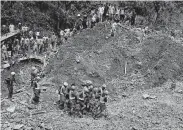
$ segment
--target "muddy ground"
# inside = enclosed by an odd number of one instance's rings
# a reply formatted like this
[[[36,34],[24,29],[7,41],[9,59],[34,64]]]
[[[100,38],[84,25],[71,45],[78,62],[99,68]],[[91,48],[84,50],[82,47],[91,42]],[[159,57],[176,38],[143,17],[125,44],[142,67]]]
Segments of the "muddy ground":
[[[57,54],[51,58],[49,63],[44,69],[45,77],[39,82],[47,87],[47,91],[42,91],[40,105],[34,105],[30,104],[30,100],[32,91],[29,85],[30,71],[31,66],[38,63],[24,64],[16,68],[18,74],[20,75],[24,74],[20,80],[21,86],[27,86],[26,90],[20,93],[15,94],[12,102],[5,98],[7,91],[5,85],[2,86],[2,98],[1,102],[2,128],[6,130],[7,129],[14,128],[22,125],[21,129],[41,129],[38,127],[42,121],[47,129],[60,130],[88,130],[92,129],[101,130],[176,130],[183,130],[183,91],[183,81],[176,81],[177,88],[173,90],[171,89],[171,81],[167,80],[164,84],[153,88],[149,86],[141,72],[134,73],[135,67],[134,67],[138,60],[134,58],[128,58],[133,56],[141,51],[141,44],[138,40],[136,34],[124,29],[119,29],[115,37],[109,38],[105,37],[109,35],[110,27],[106,22],[105,24],[99,24],[92,29],[88,29],[81,32],[69,40],[67,44],[62,45],[59,49]],[[105,82],[110,93],[109,96],[109,102],[107,103],[108,117],[106,118],[102,117],[95,121],[90,115],[86,115],[82,118],[70,116],[65,112],[59,110],[55,103],[58,97],[55,92],[58,86],[67,80],[70,84],[74,82],[80,90],[83,81],[88,79],[94,82],[94,86],[99,86]],[[151,99],[144,99],[143,94],[148,94],[154,97]],[[14,112],[8,112],[7,108],[15,106]],[[128,61],[127,71],[126,75],[124,70],[125,66],[125,61]],[[7,72],[2,74],[5,78]],[[15,90],[21,88],[17,86]]]

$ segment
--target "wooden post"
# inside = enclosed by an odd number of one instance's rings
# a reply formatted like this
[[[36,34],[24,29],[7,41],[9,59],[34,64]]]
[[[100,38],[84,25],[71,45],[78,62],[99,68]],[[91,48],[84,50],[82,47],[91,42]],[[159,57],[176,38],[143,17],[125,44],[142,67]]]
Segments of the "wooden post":
[[[125,61],[125,74],[126,76],[127,68],[127,61]]]

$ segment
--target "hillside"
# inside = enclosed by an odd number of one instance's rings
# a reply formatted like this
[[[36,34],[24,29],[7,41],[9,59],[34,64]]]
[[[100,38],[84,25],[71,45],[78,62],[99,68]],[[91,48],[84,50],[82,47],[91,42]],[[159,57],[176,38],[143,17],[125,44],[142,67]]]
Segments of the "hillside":
[[[183,43],[172,39],[167,28],[174,29],[182,29],[181,16],[182,2],[171,2],[163,3],[159,3],[162,7],[157,20],[152,22],[148,21],[147,24],[151,25],[151,29],[156,29],[151,32],[140,42],[141,33],[135,30],[138,25],[131,27],[122,23],[122,27],[117,28],[117,34],[113,37],[109,37],[111,26],[108,22],[97,23],[95,27],[83,30],[69,39],[65,44],[59,46],[56,53],[52,52],[52,56],[49,58],[49,62],[43,70],[44,76],[38,84],[47,87],[46,91],[41,91],[40,102],[37,106],[30,103],[32,90],[30,87],[30,76],[31,66],[35,65],[40,68],[44,65],[29,61],[24,63],[18,64],[8,70],[1,72],[1,81],[10,71],[14,70],[17,74],[18,80],[22,86],[15,85],[15,91],[24,87],[22,92],[13,95],[13,103],[6,99],[7,90],[5,85],[2,86],[1,105],[1,112],[2,118],[1,127],[5,130],[12,128],[18,125],[22,125],[22,129],[30,130],[33,129],[41,129],[39,126],[44,123],[45,128],[51,130],[78,130],[82,129],[89,130],[137,130],[179,130],[183,129]],[[105,83],[109,92],[109,99],[107,103],[107,108],[108,114],[106,118],[103,116],[97,119],[93,119],[90,115],[84,115],[82,119],[77,116],[70,116],[66,111],[60,110],[55,103],[58,99],[58,95],[55,93],[59,85],[66,81],[70,84],[75,83],[79,89],[82,89],[82,85],[85,80],[89,80],[93,81],[93,85],[98,87]],[[52,9],[57,7],[60,3],[59,9],[70,10],[69,5],[66,7],[67,2],[40,2],[41,5],[49,5],[47,12],[41,11],[34,2],[26,2],[31,5],[24,4],[24,2],[12,3],[12,7],[15,9],[15,4],[23,3],[24,8],[31,6],[31,11],[38,10],[36,14],[41,16],[35,16],[33,22],[43,30],[47,30],[46,25],[48,24],[49,29],[57,31],[57,19],[51,18],[50,13],[56,13]],[[152,6],[149,2],[130,2],[118,3],[119,4],[125,4],[130,6],[134,5],[148,8]],[[160,15],[165,15],[161,12],[167,12],[167,10],[176,13],[169,14],[169,18],[165,19]],[[85,9],[80,9],[83,4],[74,2],[78,10],[76,13],[83,11]],[[31,23],[30,16],[24,16],[26,23]],[[11,112],[7,111],[7,109],[15,107],[15,111]],[[64,24],[64,22],[60,22],[60,29]],[[172,83],[176,84],[176,88],[172,88]],[[148,16],[152,18],[153,10]],[[174,17],[173,21],[166,20]],[[11,17],[16,20],[17,16]],[[98,4],[96,1],[92,6]],[[86,10],[91,6],[86,6]],[[147,99],[145,95],[150,95]],[[44,20],[47,16],[48,21]],[[180,15],[176,15],[179,11]],[[44,21],[39,21],[40,18]],[[141,26],[147,26],[145,24]]]

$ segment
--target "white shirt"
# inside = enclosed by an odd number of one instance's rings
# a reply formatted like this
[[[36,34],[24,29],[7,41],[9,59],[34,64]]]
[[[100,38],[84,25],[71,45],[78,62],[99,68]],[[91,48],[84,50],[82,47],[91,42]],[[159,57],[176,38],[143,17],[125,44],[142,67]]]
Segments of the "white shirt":
[[[6,51],[7,49],[5,45],[2,46],[2,51]]]
[[[121,9],[121,14],[124,15],[124,9]]]
[[[99,13],[102,14],[104,13],[104,7],[99,7]]]
[[[112,25],[112,30],[116,30],[116,27],[121,24],[114,22]]]
[[[36,32],[36,36],[39,36],[40,34],[40,32]]]
[[[64,36],[64,31],[62,29],[60,32],[60,36]]]
[[[96,22],[96,14],[94,14],[92,18],[92,22]]]
[[[119,15],[120,13],[120,9],[118,9],[120,8],[116,9],[116,14]]]

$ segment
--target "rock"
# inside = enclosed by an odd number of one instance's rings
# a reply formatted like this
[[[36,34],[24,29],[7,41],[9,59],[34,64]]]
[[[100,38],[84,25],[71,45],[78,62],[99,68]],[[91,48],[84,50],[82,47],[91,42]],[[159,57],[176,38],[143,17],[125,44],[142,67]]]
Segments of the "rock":
[[[7,111],[13,113],[15,110],[16,106],[14,105],[15,106],[11,106],[6,109]]]
[[[6,64],[4,64],[3,67],[4,69],[10,67],[10,64],[8,63]]]
[[[142,95],[143,99],[155,99],[157,97],[155,96],[151,96],[147,94],[143,94],[143,97]]]
[[[18,130],[24,126],[23,124],[16,124],[18,125],[14,125],[13,128],[14,130]]]
[[[145,94],[142,95],[143,99],[148,99],[150,96],[151,95]]]
[[[133,127],[131,127],[130,130],[139,130],[137,128]]]
[[[174,92],[178,93],[183,94],[183,90],[181,89],[179,89]]]

